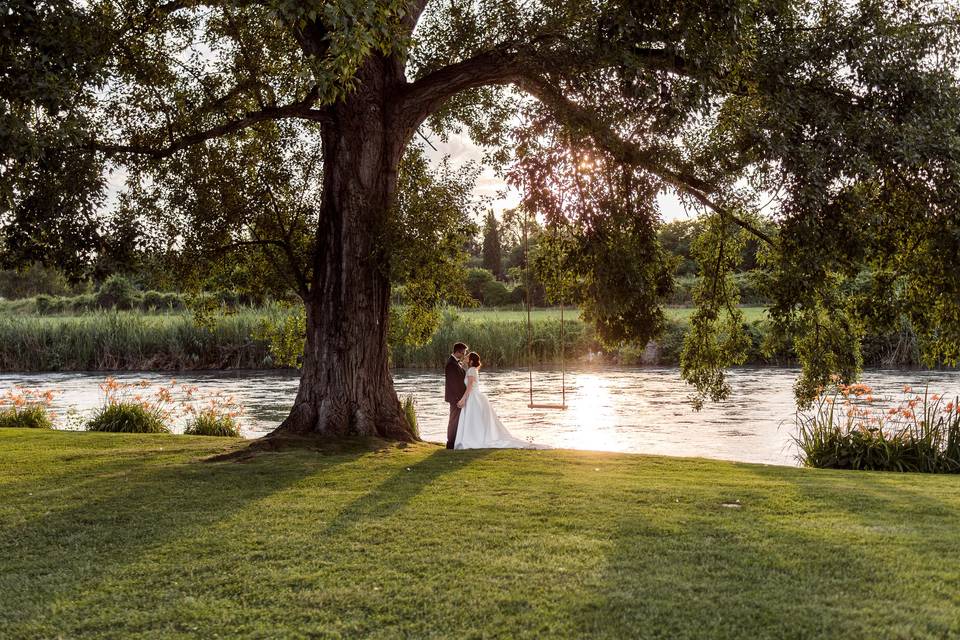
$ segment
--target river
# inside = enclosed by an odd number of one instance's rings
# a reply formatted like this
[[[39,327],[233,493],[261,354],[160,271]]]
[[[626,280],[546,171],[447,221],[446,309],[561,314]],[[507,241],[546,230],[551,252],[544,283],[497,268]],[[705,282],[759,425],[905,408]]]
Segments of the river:
[[[701,457],[772,464],[797,464],[792,438],[795,414],[792,387],[798,372],[789,368],[739,368],[728,373],[733,393],[727,401],[708,404],[698,413],[688,403],[690,391],[675,368],[602,367],[577,369],[566,372],[566,410],[528,408],[528,372],[524,370],[483,370],[482,383],[507,427],[519,437],[554,447]],[[245,436],[256,437],[267,433],[284,418],[296,393],[298,380],[293,374],[270,371],[188,372],[175,376],[178,384],[195,385],[201,392],[221,390],[234,395],[247,409],[242,421]],[[0,374],[0,393],[15,385],[38,389],[57,389],[54,404],[58,427],[66,428],[92,413],[102,401],[100,387],[106,373]],[[423,439],[437,442],[444,441],[448,407],[442,399],[442,372],[427,370],[394,370],[395,383],[400,396],[414,395]],[[865,372],[863,381],[875,388],[875,396],[898,398],[904,384],[952,396],[960,394],[960,371],[873,370]],[[534,371],[537,402],[560,402],[560,372],[555,370]],[[115,373],[117,379],[124,382],[144,380],[157,384],[170,383],[170,373]]]

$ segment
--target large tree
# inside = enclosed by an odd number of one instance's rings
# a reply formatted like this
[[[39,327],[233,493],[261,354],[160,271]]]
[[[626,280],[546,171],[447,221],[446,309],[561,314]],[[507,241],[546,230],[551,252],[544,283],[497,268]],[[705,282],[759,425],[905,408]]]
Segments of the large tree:
[[[859,366],[858,338],[864,324],[910,313],[933,358],[955,360],[960,353],[960,226],[957,191],[960,154],[957,13],[940,2],[871,0],[854,3],[723,0],[689,3],[637,0],[12,0],[2,22],[3,243],[9,260],[47,259],[71,266],[107,249],[96,230],[116,219],[146,225],[166,233],[166,248],[201,266],[208,252],[259,251],[302,299],[306,309],[306,340],[299,393],[280,432],[410,437],[389,375],[387,349],[390,289],[399,252],[409,243],[426,248],[449,233],[404,218],[401,164],[419,129],[444,134],[464,128],[524,193],[524,207],[556,231],[556,252],[577,280],[584,313],[606,341],[646,341],[663,325],[659,303],[670,288],[672,264],[657,243],[658,195],[666,188],[704,211],[706,227],[695,248],[701,269],[698,312],[684,352],[683,373],[703,395],[724,396],[722,370],[740,358],[744,340],[731,279],[746,233],[761,239],[775,325],[793,337],[806,370],[797,392],[803,400],[834,371],[851,378]],[[844,280],[871,264],[878,296],[872,306],[845,294]],[[127,188],[119,206],[102,206],[104,169],[124,169]],[[754,212],[771,196],[777,200],[773,234]],[[437,273],[407,254],[408,270]],[[436,301],[436,285],[422,299]]]

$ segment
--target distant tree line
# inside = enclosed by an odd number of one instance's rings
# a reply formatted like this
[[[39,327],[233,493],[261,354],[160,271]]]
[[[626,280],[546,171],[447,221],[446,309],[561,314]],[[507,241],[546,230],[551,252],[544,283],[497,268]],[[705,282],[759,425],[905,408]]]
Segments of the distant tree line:
[[[494,307],[525,304],[527,284],[531,285],[531,303],[535,306],[547,305],[542,282],[536,269],[526,270],[525,254],[533,255],[537,252],[543,230],[535,221],[528,221],[527,248],[525,253],[522,214],[517,210],[506,210],[499,220],[492,210],[487,212],[478,234],[467,246],[468,266],[466,285],[468,291],[478,304]],[[693,256],[692,243],[703,231],[703,222],[695,218],[662,223],[657,233],[660,244],[675,261],[675,274],[674,292],[663,302],[673,305],[692,305],[692,290],[698,280],[698,266]],[[760,288],[756,271],[758,267],[758,242],[752,238],[745,243],[738,269],[734,276],[742,304],[765,304],[767,299]]]
[[[162,264],[141,255],[130,255],[125,263],[113,261],[85,279],[71,282],[57,268],[35,263],[21,270],[0,270],[0,297],[11,300],[44,296],[37,305],[51,312],[84,311],[116,305],[121,308],[183,309],[186,305],[184,292],[178,283],[171,282]],[[466,243],[465,289],[476,304],[491,307],[518,306],[526,304],[528,286],[532,306],[548,305],[543,285],[535,269],[527,270],[527,258],[538,250],[543,229],[534,221],[528,221],[526,251],[524,245],[524,223],[520,210],[506,210],[498,219],[492,210],[485,214],[482,226],[475,226],[476,235]],[[658,232],[660,244],[676,260],[674,293],[664,302],[675,305],[692,304],[692,291],[697,279],[697,265],[692,255],[691,244],[702,231],[702,223],[696,219],[672,221],[662,224]],[[192,287],[223,299],[225,304],[254,304],[283,294],[260,292],[250,285],[256,280],[241,263],[226,272],[213,274],[207,281]],[[751,241],[744,247],[741,268],[735,277],[744,304],[761,304],[767,302],[756,284],[757,242]],[[100,293],[108,282],[112,282],[106,289],[117,290],[118,282],[129,282],[128,295],[118,297]],[[405,288],[399,285],[394,293],[394,303],[403,304],[406,300]]]

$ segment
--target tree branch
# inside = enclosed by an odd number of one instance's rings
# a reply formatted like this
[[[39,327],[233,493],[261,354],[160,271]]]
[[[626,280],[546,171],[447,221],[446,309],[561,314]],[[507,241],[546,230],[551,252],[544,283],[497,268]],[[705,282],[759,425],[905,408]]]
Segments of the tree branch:
[[[754,225],[738,216],[710,195],[718,190],[712,185],[686,171],[680,171],[663,166],[655,151],[643,148],[622,138],[587,109],[578,105],[564,95],[560,90],[541,78],[530,76],[524,76],[516,82],[517,86],[555,111],[569,125],[580,127],[587,131],[597,144],[623,163],[639,167],[656,176],[682,193],[690,196],[768,244],[774,245],[773,239]]]
[[[410,84],[405,91],[404,104],[419,116],[418,123],[438,109],[443,102],[462,91],[483,86],[513,84],[537,70],[537,54],[539,47],[562,42],[563,34],[544,33],[528,41],[522,42],[508,42],[432,72]],[[638,48],[631,53],[651,71],[659,71],[688,76],[693,74],[693,70],[688,62],[680,56],[664,49],[648,48]],[[572,47],[567,55],[555,50],[550,52],[552,71],[570,73],[579,69],[585,71],[601,65],[595,60],[585,64],[578,45]],[[556,60],[564,61],[557,66]]]
[[[417,124],[434,112],[448,99],[462,91],[483,86],[508,84],[516,81],[519,77],[519,68],[517,64],[519,53],[515,50],[511,51],[504,47],[482,52],[470,58],[446,66],[430,73],[407,86],[403,97],[404,111],[417,114]]]
[[[287,105],[267,107],[257,111],[249,112],[242,117],[209,129],[183,136],[162,147],[158,147],[147,144],[123,144],[109,143],[93,140],[79,147],[85,150],[102,152],[108,155],[113,155],[125,153],[148,156],[159,159],[166,158],[179,151],[202,142],[232,134],[264,121],[295,118],[311,120],[327,124],[333,123],[326,111],[311,108],[318,95],[318,90],[315,86],[304,100]]]
[[[411,34],[415,29],[424,10],[429,2],[429,0],[411,0],[408,4],[408,12],[403,18],[403,24],[408,30],[407,34]]]
[[[230,0],[229,2],[222,0],[168,0],[151,7],[145,14],[146,16],[167,17],[176,12],[185,9],[193,9],[204,6],[214,8],[232,7],[237,8],[241,8],[254,5],[263,5],[262,0]]]
[[[300,261],[298,261],[291,245],[291,232],[289,227],[283,223],[283,216],[273,190],[267,190],[272,204],[271,208],[274,219],[280,230],[283,240],[280,244],[287,259],[290,268],[294,276],[298,291],[304,300],[309,294],[309,284],[301,267]],[[251,228],[255,235],[255,230]]]
[[[681,75],[690,75],[692,70],[686,59],[677,54],[664,49],[644,48],[639,48],[631,51],[631,55],[635,58],[642,61],[644,67],[650,70],[664,71]]]

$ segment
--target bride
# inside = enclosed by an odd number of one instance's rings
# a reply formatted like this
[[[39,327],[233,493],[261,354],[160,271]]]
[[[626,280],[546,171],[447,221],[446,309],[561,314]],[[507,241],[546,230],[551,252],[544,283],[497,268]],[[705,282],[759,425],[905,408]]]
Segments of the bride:
[[[468,367],[465,375],[466,391],[458,403],[462,410],[460,415],[454,449],[492,448],[546,448],[541,445],[537,445],[512,436],[497,416],[486,395],[482,390],[479,380],[480,357],[475,351],[467,355]]]

